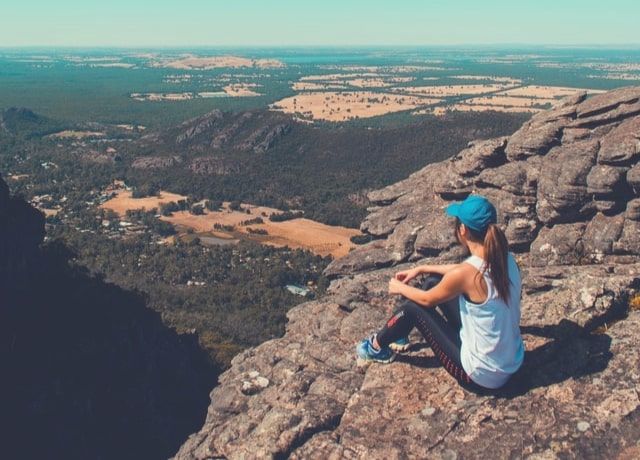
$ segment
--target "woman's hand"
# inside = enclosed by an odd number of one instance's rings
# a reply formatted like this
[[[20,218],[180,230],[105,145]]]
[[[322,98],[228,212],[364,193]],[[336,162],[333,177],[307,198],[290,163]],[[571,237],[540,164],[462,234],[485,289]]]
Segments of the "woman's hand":
[[[405,283],[404,283],[396,278],[391,278],[389,282],[389,294],[396,295],[400,294],[402,293],[404,288],[406,288]]]
[[[414,268],[402,271],[396,273],[395,278],[397,280],[405,284],[406,284],[417,276],[421,274],[421,272],[417,267],[415,268]]]

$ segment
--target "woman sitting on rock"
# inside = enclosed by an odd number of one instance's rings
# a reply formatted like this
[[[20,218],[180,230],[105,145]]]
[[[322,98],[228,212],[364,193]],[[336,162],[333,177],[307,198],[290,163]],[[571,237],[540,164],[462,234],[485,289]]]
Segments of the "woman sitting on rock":
[[[389,293],[407,298],[378,333],[362,341],[357,348],[358,357],[363,360],[385,363],[393,361],[395,353],[409,350],[408,334],[415,327],[420,331],[445,369],[464,387],[477,391],[500,388],[520,368],[524,357],[524,347],[519,328],[520,314],[521,280],[519,268],[513,256],[508,250],[508,244],[504,234],[496,224],[497,218],[495,207],[483,196],[471,195],[463,201],[449,205],[446,210],[447,214],[454,217],[456,239],[472,254],[463,263],[447,265],[424,265],[399,272],[389,281]],[[420,289],[410,286],[409,281],[422,274],[428,274]]]

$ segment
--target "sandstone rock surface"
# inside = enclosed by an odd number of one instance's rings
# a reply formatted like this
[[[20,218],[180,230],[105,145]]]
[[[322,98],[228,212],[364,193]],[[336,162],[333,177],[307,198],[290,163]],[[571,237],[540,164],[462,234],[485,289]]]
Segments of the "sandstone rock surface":
[[[626,87],[586,99],[583,95],[563,100],[557,107],[535,116],[511,137],[476,141],[450,160],[428,166],[400,182],[368,194],[374,206],[360,228],[376,238],[334,262],[325,271],[333,279],[327,296],[291,309],[285,335],[239,354],[211,394],[212,401],[204,427],[187,440],[175,458],[364,458],[633,458],[640,450],[640,303],[635,299],[640,289],[640,207],[638,200],[638,151],[640,87]],[[465,391],[442,369],[418,335],[412,351],[389,366],[356,367],[353,347],[362,337],[378,328],[399,300],[387,294],[387,280],[398,270],[415,264],[458,260],[462,255],[442,210],[448,203],[475,191],[487,195],[496,205],[523,272],[522,330],[527,352],[523,367],[497,396],[479,396]]]

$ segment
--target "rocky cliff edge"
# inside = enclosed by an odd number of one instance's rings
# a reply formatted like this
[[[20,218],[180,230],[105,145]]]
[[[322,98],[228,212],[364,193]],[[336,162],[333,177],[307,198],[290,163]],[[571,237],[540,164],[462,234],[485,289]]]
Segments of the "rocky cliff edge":
[[[333,278],[327,297],[300,305],[290,311],[286,335],[239,354],[211,394],[211,403],[204,427],[188,439],[177,454],[177,459],[234,458],[636,458],[640,458],[640,304],[637,294],[640,283],[640,87],[626,87],[588,98],[583,93],[563,100],[556,107],[535,116],[510,137],[475,141],[450,160],[428,166],[400,182],[369,194],[374,205],[360,228],[375,238],[329,266],[326,273]],[[419,339],[412,352],[390,364],[357,368],[353,349],[357,341],[380,326],[399,299],[387,295],[387,281],[397,270],[419,263],[441,263],[461,258],[443,209],[449,201],[462,199],[474,190],[487,196],[499,207],[499,217],[524,272],[522,329],[527,351],[525,364],[500,395],[488,397],[471,394],[457,386]]]

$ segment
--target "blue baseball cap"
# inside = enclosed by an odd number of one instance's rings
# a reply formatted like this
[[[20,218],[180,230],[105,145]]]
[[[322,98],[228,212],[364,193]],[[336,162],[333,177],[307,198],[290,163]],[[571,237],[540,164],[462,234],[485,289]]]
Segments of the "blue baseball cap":
[[[497,222],[497,213],[495,207],[491,204],[487,198],[481,195],[473,194],[467,197],[464,201],[450,204],[446,209],[446,213],[450,216],[457,217],[466,226],[473,230],[481,232],[485,231],[490,224]]]

